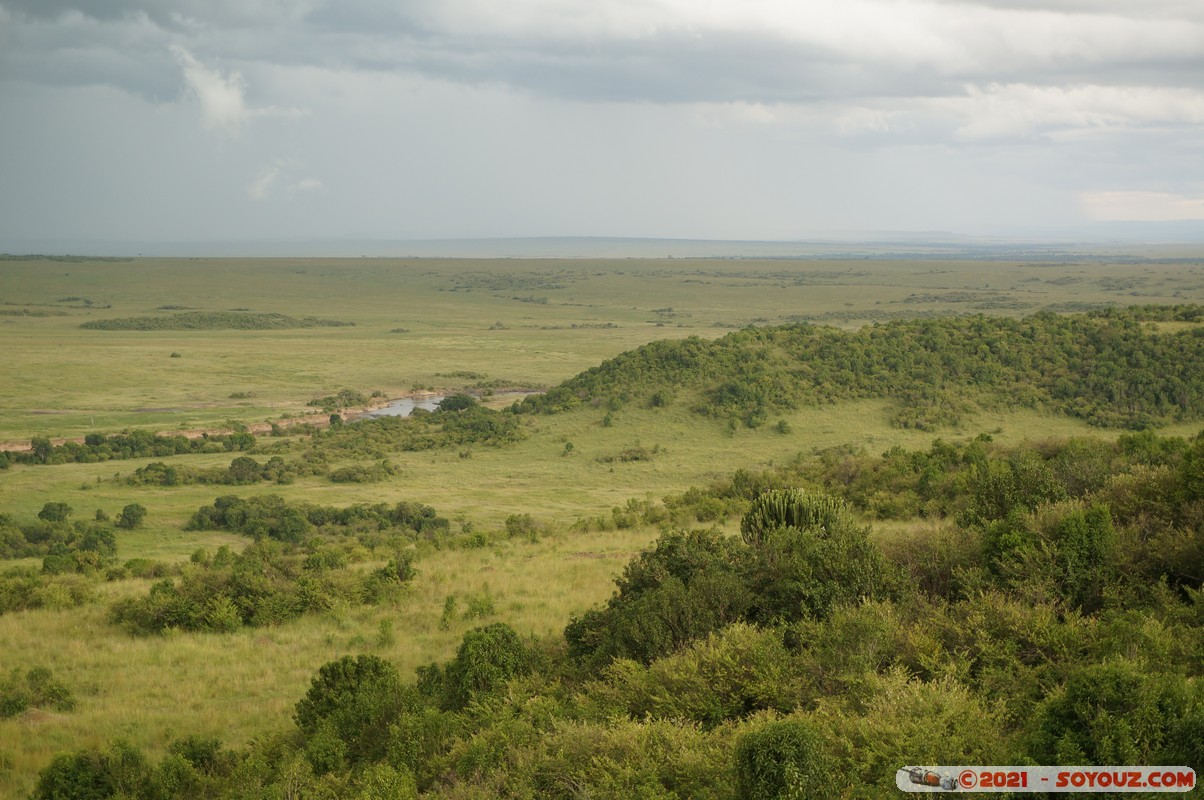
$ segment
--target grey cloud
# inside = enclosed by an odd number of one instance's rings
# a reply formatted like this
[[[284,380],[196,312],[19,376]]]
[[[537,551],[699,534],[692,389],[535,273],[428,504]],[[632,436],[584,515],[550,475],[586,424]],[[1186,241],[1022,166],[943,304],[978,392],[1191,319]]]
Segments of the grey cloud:
[[[1039,221],[1050,215],[1073,220],[1076,191],[1098,198],[1140,200],[1148,192],[1199,197],[1204,146],[1204,3],[1173,0],[789,0],[404,0],[0,0],[0,172],[0,233],[73,229],[95,236],[110,228],[135,236],[142,229],[244,236],[374,231],[383,236],[566,234],[790,235],[793,227],[949,226],[982,218]]]
[[[745,15],[741,4],[731,4],[727,17],[674,16],[662,2],[619,6],[630,14],[605,15],[606,3],[589,4],[585,19],[541,15],[529,4],[513,3],[502,14],[476,0],[304,2],[281,0],[155,0],[82,1],[4,0],[4,5],[24,15],[6,68],[29,80],[93,82],[97,73],[118,85],[158,97],[173,96],[163,91],[164,50],[174,43],[202,57],[219,56],[234,64],[272,63],[407,72],[455,82],[505,84],[538,94],[585,100],[660,102],[734,101],[807,103],[836,97],[929,96],[961,92],[968,83],[1009,82],[1057,85],[1105,80],[1126,85],[1204,86],[1204,13],[1181,13],[1176,3],[1139,4],[1146,11],[1127,21],[1111,13],[1090,12],[1090,4],[1033,0],[932,4],[799,4],[805,10],[775,29],[766,13]],[[88,48],[120,51],[122,64],[142,57],[146,72],[96,64]],[[1083,9],[1078,17],[1062,13],[1068,8]],[[130,29],[142,30],[131,42]]]
[[[320,0],[207,0],[5,0],[4,6],[28,19],[57,20],[74,13],[96,20],[106,22],[144,15],[164,27],[185,29],[196,22],[221,27],[238,27],[247,26],[270,27],[278,25],[283,21],[302,18],[319,5]]]
[[[126,13],[126,3],[101,0],[7,0],[2,4],[10,10],[28,18],[47,20],[53,20],[73,11],[98,19],[110,19],[119,18]]]

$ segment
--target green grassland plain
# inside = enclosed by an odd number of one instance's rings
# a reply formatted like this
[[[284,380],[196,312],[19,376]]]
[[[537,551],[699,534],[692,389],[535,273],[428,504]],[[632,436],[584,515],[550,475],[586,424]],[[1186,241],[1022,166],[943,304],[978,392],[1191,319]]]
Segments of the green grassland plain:
[[[305,410],[305,401],[343,387],[381,391],[393,397],[419,387],[455,388],[468,382],[448,374],[468,371],[521,386],[552,385],[613,355],[652,340],[693,335],[712,338],[740,326],[804,320],[852,327],[875,321],[930,314],[977,313],[1020,315],[1042,309],[1198,301],[1204,291],[1204,265],[1182,258],[1159,262],[1100,260],[1045,262],[864,260],[418,260],[264,260],[0,261],[0,342],[9,379],[0,386],[0,440],[21,440],[36,435],[76,436],[130,426],[184,429],[212,426],[231,418],[255,422]],[[117,331],[80,329],[89,320],[172,313],[166,306],[203,311],[239,309],[355,322],[355,327],[254,331]]]
[[[0,344],[7,379],[0,385],[0,440],[79,436],[131,427],[174,430],[258,422],[311,411],[305,402],[345,387],[396,397],[423,386],[452,391],[482,380],[529,388],[552,385],[609,357],[658,338],[718,337],[735,327],[807,320],[850,328],[880,320],[953,313],[1020,314],[1111,305],[1204,302],[1204,262],[1176,255],[1163,261],[1087,257],[1046,262],[879,260],[263,260],[1,261]],[[585,530],[573,525],[635,498],[653,500],[746,468],[778,463],[815,448],[849,444],[875,452],[894,446],[926,447],[936,435],[959,440],[987,430],[1004,441],[1084,434],[1117,435],[1030,409],[983,412],[936,434],[892,428],[883,401],[865,400],[786,413],[788,435],[771,426],[735,431],[675,404],[666,408],[623,407],[603,426],[606,409],[586,407],[551,417],[524,417],[529,436],[516,444],[392,454],[399,473],[386,482],[348,485],[313,476],[289,485],[133,487],[121,479],[153,459],[10,469],[0,473],[0,512],[30,520],[47,501],[66,501],[81,519],[137,501],[150,510],[144,529],[119,533],[119,556],[181,561],[199,547],[243,546],[244,536],[182,530],[190,514],[217,495],[277,493],[291,500],[331,504],[408,500],[431,504],[459,530],[498,531],[509,514],[530,513],[548,533],[537,541],[499,539],[484,547],[424,552],[406,597],[392,605],[338,609],[280,627],[133,639],[106,620],[106,607],[116,598],[146,593],[149,581],[99,583],[100,601],[78,609],[27,611],[0,616],[0,670],[45,665],[77,692],[76,712],[28,714],[0,722],[0,796],[22,796],[54,753],[124,738],[155,753],[174,737],[195,733],[218,736],[229,746],[287,727],[291,708],[320,664],[349,652],[374,652],[404,671],[451,654],[464,631],[481,622],[461,613],[442,619],[447,597],[490,599],[492,615],[527,635],[554,635],[572,615],[605,599],[625,562],[655,537],[655,529]],[[172,313],[165,305],[210,312],[237,309],[355,322],[353,327],[249,331],[110,331],[79,328],[87,320]],[[650,460],[627,463],[600,461],[637,445],[656,452]],[[230,453],[168,458],[189,466],[225,466]],[[392,623],[395,637],[381,637],[381,622]]]

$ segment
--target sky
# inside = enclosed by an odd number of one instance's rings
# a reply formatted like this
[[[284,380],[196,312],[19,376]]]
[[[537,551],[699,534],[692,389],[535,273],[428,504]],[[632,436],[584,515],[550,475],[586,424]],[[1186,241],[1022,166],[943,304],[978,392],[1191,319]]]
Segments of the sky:
[[[1127,222],[1204,221],[1204,2],[1197,0],[301,0],[0,0],[0,252],[26,242],[117,241],[138,243],[575,236],[774,240],[863,231],[941,231],[979,235]]]

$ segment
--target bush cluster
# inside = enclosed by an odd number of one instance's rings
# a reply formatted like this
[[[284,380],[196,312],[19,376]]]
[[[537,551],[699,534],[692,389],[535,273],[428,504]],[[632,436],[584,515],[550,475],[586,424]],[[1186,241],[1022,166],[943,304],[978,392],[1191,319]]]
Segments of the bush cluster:
[[[184,568],[178,580],[166,579],[153,585],[146,597],[121,600],[110,609],[110,618],[134,634],[159,634],[169,629],[216,632],[231,632],[246,626],[281,624],[308,612],[328,610],[338,603],[354,604],[375,603],[395,596],[414,573],[409,560],[401,557],[372,572],[347,569],[347,557],[339,551],[312,547],[290,552],[278,543],[261,539],[237,555],[222,547],[212,559],[202,555]]]
[[[36,521],[21,524],[8,515],[0,515],[0,559],[43,557],[42,571],[48,575],[71,572],[91,574],[111,565],[115,561],[117,549],[116,531],[105,521],[84,522],[67,520],[73,511],[66,503],[53,501],[45,504]],[[136,502],[125,506],[115,522],[122,529],[132,529],[141,526],[147,513],[145,507]]]
[[[1004,763],[1147,764],[1204,767],[1204,696],[1197,677],[1202,655],[1196,593],[1122,583],[1113,575],[1097,609],[1075,606],[1080,583],[1050,584],[1044,596],[1005,580],[993,584],[986,544],[966,566],[986,579],[972,591],[912,586],[890,593],[824,591],[823,584],[848,585],[847,575],[819,570],[800,576],[799,598],[831,597],[832,603],[786,605],[794,614],[715,621],[708,616],[723,593],[744,582],[742,609],[763,606],[752,576],[786,559],[776,544],[833,538],[852,523],[838,503],[812,493],[782,492],[760,500],[744,521],[750,539],[670,532],[627,568],[610,603],[567,629],[566,642],[528,642],[502,623],[468,631],[450,662],[420,668],[413,682],[376,655],[345,656],[322,667],[294,711],[295,730],[229,754],[210,741],[207,771],[174,747],[157,765],[124,745],[60,756],[42,775],[37,797],[118,785],[131,798],[153,798],[170,775],[220,796],[326,795],[356,797],[554,797],[878,798],[890,794],[903,764]],[[1056,500],[1028,513],[1081,555],[1102,512]],[[653,647],[593,658],[612,645]]]
[[[228,496],[218,497],[212,505],[200,507],[190,520],[187,527],[196,530],[224,529],[258,538],[266,538],[296,544],[316,533],[344,536],[352,536],[378,532],[390,532],[411,537],[433,538],[445,534],[450,529],[450,522],[430,506],[404,500],[395,504],[354,504],[343,508],[305,504],[293,504],[274,494],[244,498]]]
[[[75,708],[76,702],[70,689],[60,681],[55,678],[50,670],[44,667],[36,667],[24,672],[14,668],[7,678],[0,676],[0,719],[12,717],[22,713],[30,708],[49,709],[62,712],[70,711]]]
[[[48,574],[32,569],[10,569],[0,575],[0,614],[10,612],[45,608],[58,610],[73,608],[92,602],[96,596],[95,585],[81,574]]]
[[[658,539],[655,547],[629,564],[617,582],[618,590],[603,608],[594,609],[571,621],[564,634],[574,658],[595,670],[618,657],[647,664],[733,623],[746,620],[781,625],[806,617],[825,616],[841,605],[864,598],[885,597],[893,593],[893,577],[867,533],[838,501],[793,490],[774,490],[759,497],[741,523],[746,536],[743,542],[715,532],[669,533]]]

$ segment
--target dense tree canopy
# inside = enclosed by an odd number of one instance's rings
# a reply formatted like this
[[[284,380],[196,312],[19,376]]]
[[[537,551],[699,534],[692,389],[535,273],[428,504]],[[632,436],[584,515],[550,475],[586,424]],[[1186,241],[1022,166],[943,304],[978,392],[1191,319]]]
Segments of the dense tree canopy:
[[[542,395],[525,398],[519,410],[555,412],[588,400],[650,398],[669,387],[689,387],[697,392],[696,410],[709,416],[736,417],[756,426],[771,411],[852,398],[882,397],[897,400],[896,424],[927,430],[956,423],[962,414],[978,406],[1040,405],[1105,426],[1143,428],[1173,420],[1198,419],[1204,412],[1204,327],[1164,331],[1155,324],[1166,318],[1199,321],[1199,306],[1155,307],[1074,315],[1038,314],[1022,319],[980,316],[911,320],[877,324],[852,332],[806,324],[744,329],[711,342],[696,338],[654,342],[622,354],[575,377]]]

